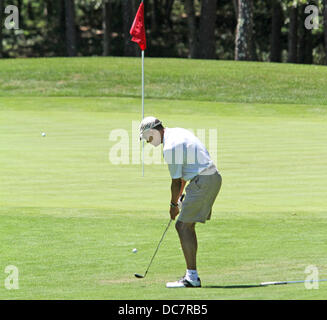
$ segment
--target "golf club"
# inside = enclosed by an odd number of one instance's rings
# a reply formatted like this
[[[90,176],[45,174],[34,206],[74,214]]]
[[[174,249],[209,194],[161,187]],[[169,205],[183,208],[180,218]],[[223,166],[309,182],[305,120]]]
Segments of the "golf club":
[[[293,281],[282,281],[268,282],[264,282],[260,283],[261,286],[276,285],[294,284],[297,283],[307,283],[318,282],[322,282],[327,281],[327,279],[323,279],[319,280],[309,280]]]
[[[136,278],[145,278],[147,273],[157,252],[164,237],[172,221],[172,220],[171,218],[160,240],[156,249],[152,258],[144,275],[143,275],[136,273],[134,274]]]

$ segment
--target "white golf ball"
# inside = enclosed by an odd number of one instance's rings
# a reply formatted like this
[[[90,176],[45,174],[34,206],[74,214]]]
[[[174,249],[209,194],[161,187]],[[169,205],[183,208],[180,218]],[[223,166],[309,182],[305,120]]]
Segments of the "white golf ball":
[[[45,137],[46,135],[46,133],[42,132],[42,136]]]
[[[137,253],[138,251],[135,247],[132,251],[133,253]]]

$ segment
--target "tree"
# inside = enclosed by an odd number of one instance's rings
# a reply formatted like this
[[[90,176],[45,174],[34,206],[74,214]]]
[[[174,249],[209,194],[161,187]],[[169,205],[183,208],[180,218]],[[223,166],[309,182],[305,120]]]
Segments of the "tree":
[[[3,1],[5,0],[0,0],[0,58],[4,57],[3,56],[3,47],[2,43],[3,37],[2,28],[3,30],[3,16],[4,8]]]
[[[110,0],[103,0],[102,7],[103,5],[102,11],[103,9],[103,56],[108,56],[110,52],[110,39],[111,25],[112,9]]]
[[[325,51],[325,55],[326,65],[327,63],[327,0],[323,0],[324,4],[323,14],[324,20],[324,37]]]
[[[270,61],[273,62],[281,62],[281,56],[282,48],[281,39],[282,33],[281,29],[283,24],[283,12],[280,0],[273,0],[272,3],[272,21],[271,32],[270,53]]]
[[[239,12],[238,7],[238,0],[233,0],[233,6],[234,8],[236,21],[238,20],[238,16]]]
[[[216,49],[215,38],[216,16],[217,0],[202,0],[201,12],[199,32],[199,46],[197,51],[198,58],[207,59],[214,59],[216,55],[215,51]]]
[[[252,0],[239,0],[238,5],[238,18],[236,34],[235,43],[235,60],[252,60],[253,46],[253,7]]]
[[[298,50],[297,61],[298,63],[307,64],[312,64],[313,58],[312,52],[313,48],[312,49],[313,42],[312,35],[312,31],[306,28],[305,25],[305,21],[306,17],[305,10],[306,5],[303,4],[299,6],[300,14],[299,12],[300,22],[299,30]]]
[[[304,62],[306,64],[312,64],[313,62],[313,39],[312,30],[306,30],[306,35],[305,40],[306,38],[305,52],[304,57],[305,55]]]
[[[289,8],[289,14],[290,20],[289,24],[288,37],[288,57],[287,61],[291,63],[296,63],[297,61],[298,41],[298,7],[296,3]]]
[[[22,13],[22,0],[17,0],[18,15],[19,23],[20,27],[22,28],[24,24],[23,19],[23,17],[21,13]]]
[[[60,0],[57,2],[58,8],[58,13],[56,19],[57,38],[58,46],[56,53],[57,55],[62,56],[63,56],[67,55],[66,34],[66,26],[65,1],[67,0]]]
[[[189,57],[191,58],[195,58],[196,56],[196,51],[197,39],[196,35],[197,31],[195,15],[194,2],[194,0],[185,0],[184,4],[186,15],[187,13],[188,32],[189,52]]]
[[[240,0],[144,0],[147,37],[147,55],[155,57],[176,57],[233,59],[281,62],[283,49],[288,52],[287,61],[302,63],[327,63],[327,0],[272,0],[268,1]],[[7,57],[75,56],[116,55],[134,56],[139,54],[139,48],[131,39],[129,32],[139,4],[141,0],[27,0],[0,0],[0,15],[2,19],[0,31],[0,56]],[[4,12],[4,6],[12,4],[20,8],[20,30],[7,30],[4,26],[4,19],[8,17]],[[308,30],[303,27],[303,19],[308,17],[303,8],[308,8],[309,3],[320,7],[320,27],[315,30]]]
[[[53,14],[54,16],[54,4],[52,0],[45,0],[45,13],[47,21],[47,24],[48,26],[51,25]]]
[[[151,32],[154,36],[158,31],[158,25],[160,24],[159,17],[160,17],[159,10],[159,5],[158,0],[153,0],[152,5],[151,22]]]
[[[138,47],[134,42],[130,41],[131,37],[130,36],[130,29],[132,25],[135,15],[137,11],[135,7],[135,1],[133,0],[122,0],[122,6],[123,28],[123,33],[124,51],[124,55],[127,56],[136,56],[137,54]]]
[[[182,37],[185,35],[181,33],[181,26],[178,21],[176,24],[176,17],[180,22],[182,19],[182,15],[178,12],[174,11],[174,0],[154,0],[150,1],[144,1],[145,13],[145,20],[150,20],[150,24],[146,24],[147,33],[151,35],[148,40],[148,54],[152,56],[176,56],[177,50],[176,48],[177,44],[176,38]],[[173,24],[172,18],[173,14],[175,19]],[[187,29],[185,28],[185,33],[187,33]],[[178,3],[179,7],[182,3]],[[176,30],[172,29],[176,26]]]
[[[172,29],[172,26],[171,15],[174,3],[175,0],[166,0],[165,7],[165,21],[166,19],[168,26],[169,24],[170,29]],[[215,0],[211,0],[213,1]]]
[[[68,56],[72,57],[77,55],[76,41],[76,37],[75,16],[75,5],[74,0],[65,0],[65,14],[66,34],[66,42],[67,52]]]

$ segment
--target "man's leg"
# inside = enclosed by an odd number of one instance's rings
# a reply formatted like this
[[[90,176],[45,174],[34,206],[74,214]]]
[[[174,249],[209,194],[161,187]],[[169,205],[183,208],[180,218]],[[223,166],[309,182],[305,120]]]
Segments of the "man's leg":
[[[179,236],[186,263],[187,269],[192,270],[196,270],[196,264],[197,244],[197,239],[195,229],[195,223],[186,223],[179,221],[177,221],[175,226]]]
[[[201,287],[201,282],[196,269],[197,240],[195,229],[195,223],[185,223],[178,220],[175,225],[179,236],[185,259],[187,267],[186,273],[184,277],[178,281],[174,282],[168,282],[166,285],[167,288],[196,287]]]

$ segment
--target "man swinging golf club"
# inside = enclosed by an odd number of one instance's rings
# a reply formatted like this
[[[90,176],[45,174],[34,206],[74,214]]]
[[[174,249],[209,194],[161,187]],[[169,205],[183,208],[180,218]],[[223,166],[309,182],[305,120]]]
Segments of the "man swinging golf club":
[[[187,130],[182,128],[168,128],[163,127],[162,122],[154,117],[145,117],[140,124],[140,139],[144,139],[149,143],[156,147],[163,143],[163,152],[164,158],[167,163],[172,180],[171,187],[170,217],[174,220],[178,216],[175,226],[178,233],[185,259],[187,268],[185,276],[176,282],[168,282],[165,287],[172,288],[201,287],[201,282],[197,272],[196,258],[197,250],[197,239],[195,229],[196,222],[204,223],[211,218],[212,207],[221,187],[222,179],[206,148],[197,137]],[[186,194],[180,213],[178,204],[179,198],[184,189],[185,181],[189,182],[186,188]]]

